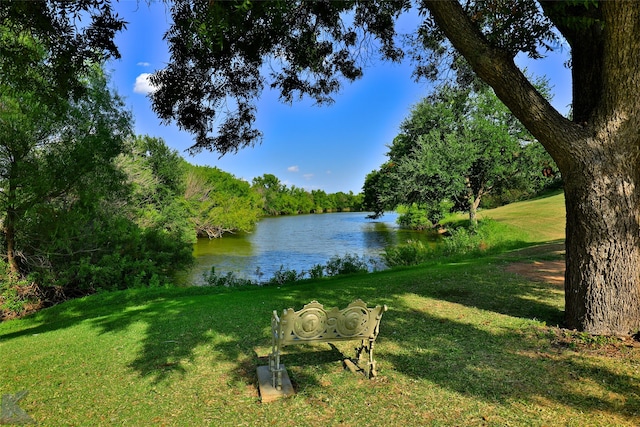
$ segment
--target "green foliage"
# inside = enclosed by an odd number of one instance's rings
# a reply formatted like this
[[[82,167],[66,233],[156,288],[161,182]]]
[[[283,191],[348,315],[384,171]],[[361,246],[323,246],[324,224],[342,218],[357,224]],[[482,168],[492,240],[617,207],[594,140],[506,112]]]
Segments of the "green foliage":
[[[113,41],[117,32],[121,31],[125,26],[125,22],[113,12],[110,2],[98,2],[91,0],[79,0],[72,3],[61,1],[0,1],[0,76],[10,76],[15,85],[23,90],[36,90],[46,106],[51,107],[61,99],[76,99],[85,93],[86,88],[83,78],[96,63],[101,63],[111,57],[119,59],[120,55]],[[34,86],[32,78],[34,74],[40,79],[49,83],[41,87]],[[45,63],[40,62],[43,56],[41,52],[46,52],[47,59]],[[37,40],[37,48],[30,42]]]
[[[252,180],[252,188],[259,194],[262,201],[262,209],[264,214],[270,216],[328,212],[335,211],[358,211],[362,209],[362,196],[350,193],[339,192],[332,194],[328,194],[321,190],[313,190],[309,192],[301,188],[293,186],[289,188],[284,184],[273,174],[265,174]]]
[[[66,240],[56,240],[56,246],[40,245],[41,250],[48,249],[47,263],[34,269],[39,283],[45,283],[49,286],[61,286],[69,296],[76,296],[103,290],[123,289],[132,287],[164,285],[170,283],[173,274],[189,266],[193,262],[192,249],[192,241],[178,231],[167,230],[157,226],[146,228],[139,227],[130,217],[131,213],[99,209],[85,214],[86,218],[78,212],[70,212],[75,218],[84,219],[65,224],[53,223],[58,229],[58,234]]]
[[[459,227],[449,230],[450,236],[444,239],[444,246],[443,251],[446,256],[457,255],[466,255],[487,250],[490,247],[486,240],[488,236],[485,227],[472,227],[474,228]]]
[[[194,243],[196,238],[194,228],[189,220],[184,195],[186,184],[185,163],[176,151],[169,148],[162,139],[145,136],[137,136],[128,140],[126,152],[118,157],[116,162],[119,167],[126,175],[130,191],[127,209],[130,210],[129,216],[141,229],[151,229],[164,230],[180,237],[180,241]]]
[[[390,267],[418,265],[435,258],[435,251],[433,248],[426,246],[423,242],[414,240],[408,240],[407,243],[386,247],[382,255],[386,265]]]
[[[375,219],[382,215],[386,211],[392,210],[397,206],[387,197],[383,198],[382,195],[386,195],[393,194],[389,186],[393,185],[392,180],[388,179],[388,170],[389,164],[383,164],[379,170],[375,170],[366,175],[363,187],[363,209],[374,213],[370,216]]]
[[[399,60],[402,54],[395,45],[393,21],[407,5],[403,2],[329,2],[231,1],[219,2],[180,0],[173,3],[171,10],[173,24],[166,35],[172,56],[167,66],[152,77],[152,82],[160,89],[152,94],[153,109],[164,120],[175,120],[180,127],[195,134],[194,152],[205,149],[232,152],[260,141],[261,133],[253,127],[256,116],[254,100],[258,98],[266,83],[279,90],[285,103],[307,95],[320,104],[332,102],[331,95],[340,88],[342,79],[355,80],[363,74],[358,59],[367,54],[362,49],[373,50],[374,43],[368,43],[362,29],[380,41],[379,50],[385,58]],[[233,106],[221,117],[217,107],[223,103]],[[266,79],[260,74],[268,68],[271,79]]]
[[[490,45],[497,48],[513,57],[522,51],[531,58],[542,58],[543,56],[540,52],[541,48],[551,48],[550,43],[557,41],[558,37],[553,30],[553,25],[545,15],[540,13],[539,6],[534,2],[519,2],[503,3],[491,1],[476,1],[468,3],[467,12],[474,20],[482,30]]]
[[[454,203],[444,197],[443,200],[429,201],[422,203],[413,203],[409,206],[403,205],[398,205],[395,211],[399,214],[397,221],[401,227],[417,230],[424,230],[435,227],[446,215],[450,213],[454,206]]]
[[[439,258],[466,257],[473,255],[483,255],[500,252],[510,248],[522,245],[528,239],[525,234],[499,222],[487,219],[479,222],[476,227],[462,226],[451,226],[441,242],[435,245],[427,245],[420,241],[411,240],[403,244],[386,247],[382,255],[385,262],[388,267],[416,265]]]
[[[312,266],[309,271],[309,277],[312,279],[318,279],[324,277],[324,268],[325,267],[320,264],[315,264],[317,265]]]
[[[35,282],[29,278],[17,278],[12,276],[9,271],[8,266],[4,263],[0,263],[0,272],[2,279],[0,282],[0,321],[23,316],[43,307],[43,301],[44,296],[41,287]]]
[[[420,207],[415,203],[408,206],[399,206],[396,210],[399,215],[397,221],[401,227],[417,230],[424,230],[432,227],[433,225],[427,216],[426,210]]]
[[[95,206],[120,191],[121,173],[115,168],[112,160],[123,150],[123,142],[131,130],[131,118],[120,98],[109,90],[105,73],[98,66],[91,68],[91,74],[83,77],[84,95],[75,100],[59,97],[55,103],[39,92],[39,85],[29,90],[18,85],[8,76],[1,76],[2,94],[2,106],[9,106],[0,110],[0,183],[5,190],[0,196],[0,212],[3,216],[4,251],[13,274],[28,273],[32,266],[50,258],[46,246],[58,245],[47,238],[52,235],[59,237],[58,226],[48,230],[41,225],[53,222],[53,218],[59,218],[62,223],[67,212],[76,211],[88,211],[91,204]],[[44,55],[40,59],[38,71],[48,66]],[[15,255],[18,250],[22,255],[19,261]]]
[[[273,276],[264,284],[269,285],[275,285],[277,286],[302,280],[306,275],[305,271],[299,272],[292,269],[285,269],[283,265],[280,265],[279,269],[273,273]]]
[[[250,280],[241,278],[237,276],[233,273],[229,272],[225,275],[218,275],[215,271],[215,266],[212,266],[209,272],[203,273],[203,277],[206,286],[233,287],[249,286],[255,284]]]
[[[84,86],[75,98],[66,98],[44,87],[53,84],[47,72],[49,58],[45,48],[25,36],[24,44],[32,47],[34,69],[27,71],[23,77],[35,84],[30,88],[15,76],[1,74],[0,145],[0,182],[5,189],[0,196],[3,231],[1,242],[9,271],[3,286],[3,316],[17,315],[44,305],[102,290],[124,289],[128,287],[157,286],[170,282],[173,273],[192,263],[193,228],[189,225],[181,197],[184,190],[179,156],[169,151],[162,141],[146,137],[127,139],[131,132],[131,117],[120,98],[109,89],[108,78],[100,67],[94,65],[88,74],[77,77]]]
[[[329,212],[335,209],[333,202],[324,190],[312,190],[311,194],[313,201],[313,212],[318,213]]]
[[[42,284],[63,287],[68,296],[81,295],[102,290],[124,289],[130,287],[157,286],[169,283],[173,274],[193,263],[192,248],[195,236],[181,203],[182,186],[178,173],[182,160],[168,149],[162,141],[147,137],[131,138],[123,147],[127,149],[109,164],[117,168],[117,179],[109,178],[98,169],[87,175],[86,184],[92,186],[75,202],[57,206],[48,204],[30,212],[25,218],[31,225],[28,241],[37,261],[30,266]]]
[[[259,194],[250,187],[249,183],[238,179],[232,175],[214,167],[185,165],[187,173],[186,180],[186,188],[184,196],[188,206],[189,216],[198,236],[214,238],[221,237],[225,233],[231,233],[237,231],[247,231],[251,230],[259,218],[261,211]]]
[[[369,265],[366,259],[356,254],[347,254],[341,257],[337,256],[331,257],[324,267],[328,276],[331,276],[369,272]]]
[[[425,210],[424,216],[433,223],[438,223],[450,208],[468,211],[471,222],[475,221],[476,211],[484,197],[493,193],[506,195],[516,190],[521,195],[530,195],[541,189],[553,179],[542,174],[546,167],[557,176],[555,164],[540,146],[497,98],[493,92],[485,86],[477,85],[475,90],[453,86],[444,86],[415,106],[410,115],[401,125],[401,133],[395,138],[388,153],[389,161],[382,165],[379,171],[368,175],[364,190],[366,202],[379,213],[387,207],[402,204],[415,207],[409,216],[403,219],[407,225],[423,226],[424,222],[416,217],[418,207]],[[540,82],[541,89],[545,89],[545,82]]]

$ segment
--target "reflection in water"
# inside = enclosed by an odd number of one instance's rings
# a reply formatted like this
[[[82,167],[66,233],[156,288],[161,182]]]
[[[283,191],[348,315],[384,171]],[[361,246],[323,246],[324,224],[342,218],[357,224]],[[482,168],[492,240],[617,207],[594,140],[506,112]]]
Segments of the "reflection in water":
[[[246,236],[244,232],[239,234],[229,234],[225,235],[224,239],[209,239],[205,238],[199,239],[197,243],[194,247],[194,256],[197,258],[201,257],[225,255],[233,254],[237,256],[249,256],[253,254],[252,243]]]
[[[220,239],[199,239],[194,248],[197,263],[188,276],[181,279],[186,284],[203,284],[202,274],[210,271],[213,265],[217,274],[232,272],[236,275],[254,280],[258,279],[256,272],[259,267],[264,279],[271,278],[280,267],[290,270],[305,271],[318,264],[324,265],[333,256],[343,256],[347,254],[356,254],[362,257],[377,259],[385,246],[401,243],[410,239],[428,242],[434,242],[437,237],[432,234],[399,229],[395,222],[397,215],[391,212],[376,220],[370,220],[366,218],[367,213],[348,213],[316,214],[265,218],[260,221],[253,232],[228,235]]]

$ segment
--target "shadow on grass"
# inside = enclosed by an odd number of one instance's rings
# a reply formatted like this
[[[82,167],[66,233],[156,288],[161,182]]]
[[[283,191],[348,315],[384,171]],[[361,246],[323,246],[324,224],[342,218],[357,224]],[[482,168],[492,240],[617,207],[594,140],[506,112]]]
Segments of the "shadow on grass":
[[[467,307],[473,307],[510,316],[529,319],[537,319],[553,325],[562,325],[564,312],[553,297],[553,293],[559,294],[561,292],[546,283],[527,281],[514,275],[507,275],[494,266],[487,266],[465,265],[464,263],[444,266],[437,271],[433,276],[424,281],[418,281],[412,286],[408,287],[404,290],[419,295],[460,304]],[[434,285],[427,285],[427,280]],[[461,273],[457,272],[460,268]]]
[[[256,367],[260,364],[255,349],[262,346],[268,353],[271,311],[292,307],[298,309],[313,299],[318,299],[326,305],[343,307],[356,298],[362,298],[374,304],[398,305],[399,296],[410,293],[518,317],[537,318],[552,324],[560,323],[562,314],[558,308],[538,301],[548,291],[543,284],[504,281],[504,274],[491,275],[492,266],[475,266],[467,272],[462,264],[440,266],[428,271],[433,273],[427,277],[413,274],[413,280],[399,285],[386,283],[393,274],[362,275],[358,286],[346,290],[351,282],[348,278],[341,283],[340,279],[287,286],[281,288],[247,289],[218,293],[205,290],[174,298],[170,295],[137,304],[134,297],[122,312],[92,318],[89,322],[103,334],[125,330],[135,323],[142,322],[146,325],[142,348],[130,367],[144,377],[151,377],[156,381],[162,381],[176,373],[184,372],[184,364],[194,360],[194,348],[207,345],[220,361],[252,361]],[[336,361],[348,356],[335,351],[324,354],[316,349],[306,351],[294,347],[286,349],[284,363],[290,366],[313,366]],[[244,370],[248,372],[246,383],[255,383],[255,372]],[[317,384],[316,380],[304,378],[305,385]]]
[[[444,319],[429,313],[429,307],[417,311],[413,306],[399,305],[386,316],[381,342],[387,341],[401,347],[402,351],[380,350],[377,357],[394,370],[413,378],[426,380],[441,387],[490,402],[506,404],[528,401],[552,401],[587,413],[600,412],[622,415],[632,421],[640,409],[640,386],[631,378],[604,367],[576,354],[569,356],[559,349],[549,348],[549,339],[541,332],[534,329],[490,331],[488,324],[486,330],[480,325]]]
[[[269,309],[264,309],[260,317],[266,316],[267,321],[259,322],[251,317],[252,308],[244,306],[242,302],[244,291],[234,292],[214,289],[194,288],[190,289],[145,289],[101,294],[79,300],[70,301],[43,311],[23,320],[34,325],[11,332],[0,334],[0,341],[37,334],[42,334],[72,327],[78,324],[90,325],[99,334],[121,333],[134,329],[139,329],[131,339],[132,343],[137,343],[140,347],[129,367],[143,377],[151,377],[154,382],[161,382],[176,374],[185,372],[185,364],[195,358],[194,350],[200,346],[207,346],[220,358],[227,360],[257,360],[254,347],[265,342],[263,327],[267,324]]]
[[[103,294],[79,300],[70,301],[43,311],[21,321],[33,325],[0,334],[0,342],[24,336],[44,334],[72,327],[81,323],[89,325],[99,334],[126,333],[134,328],[143,330],[133,340],[141,345],[128,367],[143,377],[150,378],[155,384],[186,373],[186,366],[198,356],[196,349],[201,348],[207,358],[209,354],[212,362],[230,362],[236,365],[231,378],[252,385],[257,385],[256,366],[269,364],[264,357],[270,349],[270,323],[272,310],[293,307],[299,309],[302,305],[295,296],[300,290],[304,294],[317,292],[299,284],[288,288],[247,288],[232,290],[214,288],[160,289],[133,290]],[[287,350],[284,362],[295,370],[306,365],[329,365],[346,357],[335,347],[295,346]],[[314,379],[298,369],[296,381],[306,387],[320,384]],[[263,355],[256,354],[256,348],[264,348]]]

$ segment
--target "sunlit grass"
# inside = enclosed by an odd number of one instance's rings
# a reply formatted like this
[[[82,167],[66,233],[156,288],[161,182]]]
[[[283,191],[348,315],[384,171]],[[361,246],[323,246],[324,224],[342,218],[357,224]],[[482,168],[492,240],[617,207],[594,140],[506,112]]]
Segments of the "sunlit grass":
[[[553,241],[565,238],[565,215],[564,194],[561,192],[542,198],[509,204],[498,208],[479,212],[479,218],[489,218],[526,231],[529,236],[529,241],[534,242],[540,242]]]

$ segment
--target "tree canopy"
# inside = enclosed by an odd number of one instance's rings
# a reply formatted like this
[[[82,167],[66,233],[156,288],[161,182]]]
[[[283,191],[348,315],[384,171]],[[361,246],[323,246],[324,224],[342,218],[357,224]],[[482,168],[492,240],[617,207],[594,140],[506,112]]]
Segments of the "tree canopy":
[[[363,191],[368,195],[369,208],[376,212],[376,216],[382,213],[386,207],[394,208],[399,204],[409,205],[416,204],[426,211],[426,216],[432,224],[436,224],[449,209],[467,211],[473,227],[477,224],[476,212],[484,196],[494,193],[517,190],[532,195],[543,189],[543,168],[548,167],[554,170],[553,160],[548,156],[540,156],[536,149],[539,144],[497,98],[491,89],[481,83],[470,86],[445,85],[413,107],[408,118],[400,125],[400,133],[389,147],[388,160],[379,170],[369,175]]]
[[[65,198],[72,198],[80,192],[99,194],[94,188],[86,187],[98,169],[106,176],[115,174],[111,160],[122,151],[123,140],[131,133],[130,116],[117,96],[110,92],[106,85],[106,78],[100,68],[96,67],[81,81],[85,84],[83,96],[74,101],[61,96],[57,98],[55,105],[43,101],[41,88],[53,83],[45,79],[39,72],[46,65],[45,57],[41,55],[40,62],[24,73],[34,82],[34,87],[28,88],[15,83],[12,75],[3,75],[0,80],[0,183],[3,189],[0,199],[0,208],[4,217],[3,225],[8,265],[14,274],[20,272],[16,252],[25,248],[18,243],[21,224],[25,224],[25,214],[44,201],[54,204],[58,200],[61,204]],[[103,182],[113,181],[105,178]]]
[[[267,1],[263,2],[237,1],[220,2],[179,0],[173,3],[171,12],[174,23],[166,35],[172,58],[167,66],[152,76],[151,81],[159,89],[151,95],[154,111],[165,121],[175,120],[178,126],[193,133],[196,140],[190,151],[214,149],[223,153],[232,152],[260,141],[261,132],[253,127],[256,111],[254,102],[266,85],[278,89],[285,103],[304,96],[311,96],[319,105],[333,102],[332,96],[340,87],[342,77],[352,81],[362,76],[362,66],[359,62],[373,46],[373,37],[381,41],[381,53],[394,61],[403,55],[394,43],[393,19],[409,5],[404,2],[370,1],[352,2],[348,1],[292,2]]]
[[[119,58],[120,54],[114,42],[115,34],[125,28],[125,22],[113,12],[110,1],[98,0],[79,0],[71,2],[64,0],[52,0],[48,1],[0,1],[0,72],[4,75],[11,75],[14,84],[23,88],[32,88],[33,81],[29,76],[34,67],[34,61],[40,61],[39,54],[43,52],[47,56],[46,67],[38,66],[36,72],[51,83],[45,87],[41,87],[39,95],[52,103],[55,97],[65,94],[75,96],[80,95],[84,90],[82,79],[88,68],[109,58]],[[28,39],[35,41],[38,47],[33,43],[24,43]],[[38,48],[40,52],[34,55]]]
[[[340,211],[357,211],[362,209],[362,199],[359,195],[355,195],[351,192],[347,193],[341,192],[329,194],[322,190],[314,190],[310,191],[294,186],[288,187],[272,174],[263,174],[262,176],[256,177],[252,180],[252,187],[260,197],[262,201],[262,209],[264,214],[273,216],[312,213],[318,213]]]
[[[224,233],[231,233],[239,231],[250,231],[258,220],[261,212],[259,197],[251,188],[248,182],[241,180],[226,172],[214,167],[186,165],[186,181],[185,198],[188,205],[190,218],[198,237],[204,237],[215,238],[222,237]]]

